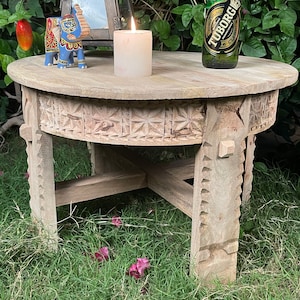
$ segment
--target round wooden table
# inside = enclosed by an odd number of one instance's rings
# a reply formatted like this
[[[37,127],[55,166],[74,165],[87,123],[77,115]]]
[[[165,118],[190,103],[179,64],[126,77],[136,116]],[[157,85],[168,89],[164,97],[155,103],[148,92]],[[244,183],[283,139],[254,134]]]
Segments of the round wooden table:
[[[69,68],[62,70],[55,67],[44,67],[44,56],[30,57],[13,62],[8,67],[8,73],[11,78],[22,85],[24,121],[19,133],[26,141],[29,167],[30,203],[33,218],[37,220],[43,233],[44,229],[56,244],[57,238],[57,224],[56,207],[141,188],[148,187],[192,218],[191,255],[191,271],[204,280],[211,281],[214,277],[224,282],[233,281],[236,276],[240,210],[241,200],[248,201],[251,189],[255,134],[268,129],[275,121],[279,89],[293,84],[298,78],[298,71],[289,65],[273,61],[248,57],[240,57],[238,65],[235,69],[220,70],[204,68],[201,63],[201,54],[182,52],[153,52],[153,76],[135,79],[115,77],[113,73],[113,57],[87,56],[88,69]],[[90,177],[58,183],[54,182],[52,135],[89,142],[93,169]],[[195,158],[158,165],[154,165],[130,150],[127,146],[176,146],[197,145]],[[194,178],[192,186],[184,180]]]

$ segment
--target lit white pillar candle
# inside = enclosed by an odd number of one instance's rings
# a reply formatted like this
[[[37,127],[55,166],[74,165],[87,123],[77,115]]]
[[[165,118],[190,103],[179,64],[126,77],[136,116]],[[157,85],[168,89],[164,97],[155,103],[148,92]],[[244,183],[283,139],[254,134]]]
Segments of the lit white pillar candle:
[[[124,30],[114,31],[114,75],[122,77],[144,77],[152,75],[152,32],[148,30],[136,30],[133,17],[131,23],[132,30]]]

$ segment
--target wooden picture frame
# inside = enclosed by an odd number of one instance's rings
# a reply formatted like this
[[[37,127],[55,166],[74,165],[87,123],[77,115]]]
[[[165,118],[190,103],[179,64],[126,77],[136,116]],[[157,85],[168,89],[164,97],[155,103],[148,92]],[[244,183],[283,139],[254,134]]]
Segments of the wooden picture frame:
[[[85,17],[91,28],[90,36],[84,39],[83,42],[84,45],[99,46],[113,46],[113,32],[116,30],[120,30],[126,27],[127,20],[133,13],[131,1],[127,0],[122,2],[123,4],[120,10],[119,4],[119,0],[61,0],[60,3],[61,12],[61,16],[71,13],[72,5],[77,4],[81,5],[81,9],[83,10],[83,16],[86,13]],[[104,21],[103,26],[99,23],[100,20]],[[84,8],[88,5],[92,5],[92,7]],[[90,19],[96,16],[95,21]],[[106,16],[106,23],[104,20]],[[92,15],[87,14],[89,13]]]

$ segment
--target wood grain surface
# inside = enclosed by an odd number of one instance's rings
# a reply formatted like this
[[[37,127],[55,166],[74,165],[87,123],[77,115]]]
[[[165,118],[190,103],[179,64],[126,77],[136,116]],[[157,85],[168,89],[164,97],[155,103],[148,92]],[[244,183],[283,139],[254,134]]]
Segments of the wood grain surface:
[[[174,99],[213,98],[260,93],[280,89],[295,83],[298,77],[298,72],[293,66],[271,60],[240,56],[238,66],[234,69],[217,70],[204,68],[201,62],[201,53],[191,52],[161,52],[153,51],[153,76],[141,78],[122,78],[114,75],[112,56],[86,56],[88,68],[83,70],[75,67],[60,70],[56,66],[44,67],[44,56],[34,56],[15,61],[8,66],[8,74],[15,81],[25,86],[49,92],[73,96],[88,97],[121,100],[141,100]]]

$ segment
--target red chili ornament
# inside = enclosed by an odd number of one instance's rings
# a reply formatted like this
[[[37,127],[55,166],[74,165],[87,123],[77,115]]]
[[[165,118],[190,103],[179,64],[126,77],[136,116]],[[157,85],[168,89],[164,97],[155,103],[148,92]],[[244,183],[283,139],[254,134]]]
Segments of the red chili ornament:
[[[32,29],[30,24],[27,20],[23,19],[21,20],[19,20],[16,25],[16,34],[17,40],[19,45],[22,50],[27,51],[32,47],[33,39]]]

